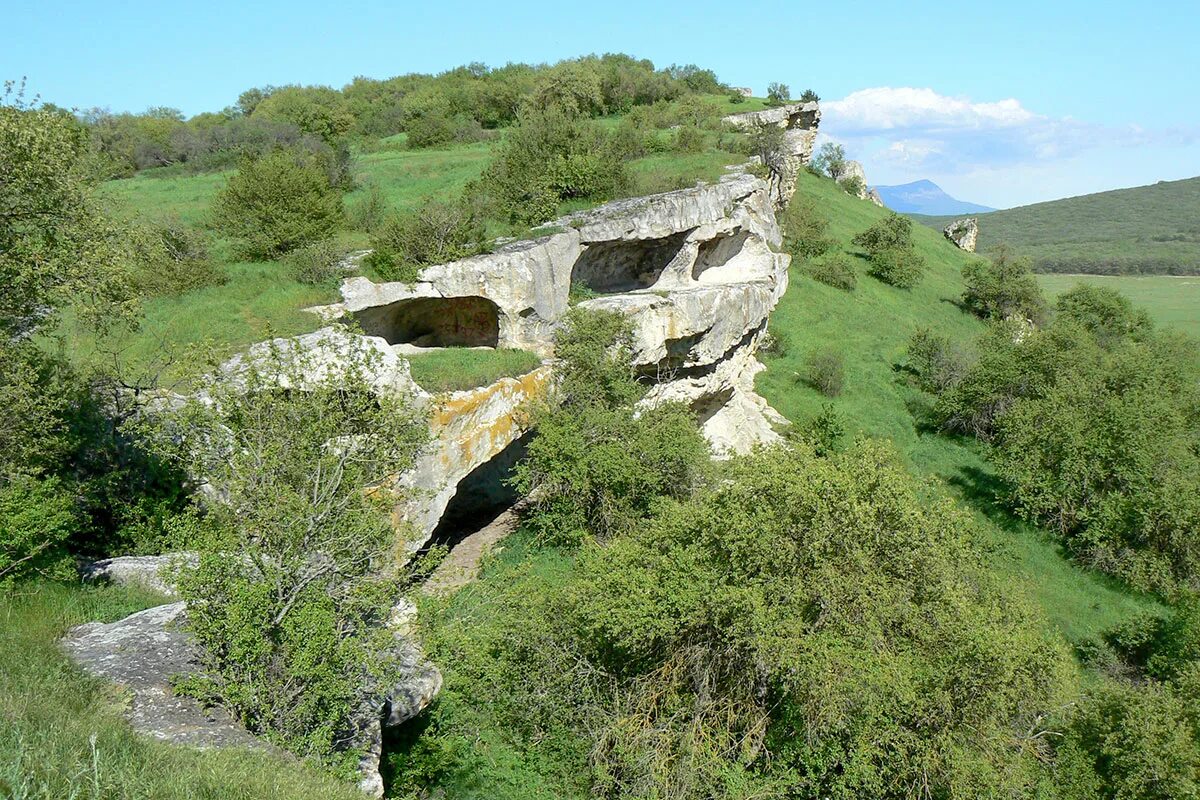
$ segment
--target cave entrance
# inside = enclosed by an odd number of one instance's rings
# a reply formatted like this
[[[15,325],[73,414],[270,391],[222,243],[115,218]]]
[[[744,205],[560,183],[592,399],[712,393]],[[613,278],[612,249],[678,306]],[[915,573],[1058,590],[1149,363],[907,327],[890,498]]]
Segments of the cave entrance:
[[[495,456],[477,467],[460,480],[455,491],[430,539],[430,543],[444,545],[452,549],[464,539],[487,525],[516,503],[519,494],[510,483],[515,465],[526,456],[530,434],[525,434],[508,445]]]
[[[730,233],[704,242],[699,246],[696,260],[692,269],[692,278],[697,279],[708,270],[723,267],[741,253],[749,237],[749,232],[738,229]]]
[[[571,284],[579,284],[599,293],[618,293],[647,288],[657,282],[663,271],[682,250],[690,231],[685,231],[662,238],[641,240],[618,240],[588,245],[572,267]]]
[[[364,309],[354,315],[366,335],[383,337],[390,345],[409,344],[420,347],[496,347],[499,342],[499,307],[489,299],[478,296],[456,297],[424,297],[404,299],[384,306]]]

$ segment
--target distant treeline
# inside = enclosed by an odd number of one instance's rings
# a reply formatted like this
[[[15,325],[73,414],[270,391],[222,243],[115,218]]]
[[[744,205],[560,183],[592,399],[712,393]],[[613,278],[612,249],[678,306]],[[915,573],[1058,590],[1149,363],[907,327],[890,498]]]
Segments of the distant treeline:
[[[382,80],[358,77],[340,90],[324,86],[269,86],[247,89],[231,107],[187,118],[175,108],[155,107],[141,113],[114,113],[105,109],[92,109],[75,115],[90,131],[112,177],[130,176],[140,169],[178,165],[187,171],[219,170],[234,166],[243,155],[259,154],[280,145],[318,150],[351,140],[374,141],[400,133],[407,133],[407,147],[424,147],[488,139],[496,129],[512,124],[523,108],[557,106],[589,118],[626,112],[635,107],[669,102],[689,94],[732,93],[711,70],[689,65],[656,69],[652,62],[620,54],[591,55],[550,65],[510,64],[496,69],[477,62],[438,74],[408,74]]]
[[[1181,262],[1169,259],[1143,258],[1098,259],[1085,257],[1069,258],[1056,258],[1034,257],[1034,270],[1040,273],[1106,275],[1152,275],[1185,276],[1200,275],[1200,262]]]

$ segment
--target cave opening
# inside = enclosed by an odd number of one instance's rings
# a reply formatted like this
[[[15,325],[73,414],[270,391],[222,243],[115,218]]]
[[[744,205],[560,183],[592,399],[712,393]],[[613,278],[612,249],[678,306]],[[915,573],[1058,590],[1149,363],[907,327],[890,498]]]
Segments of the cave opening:
[[[711,269],[723,267],[741,253],[749,237],[749,233],[739,228],[728,234],[722,235],[701,243],[692,270],[692,279],[699,279],[701,275]]]
[[[499,307],[491,300],[478,296],[455,297],[422,297],[400,300],[386,305],[364,309],[353,315],[365,334],[384,338],[390,345],[409,344],[420,347],[497,347],[499,342]]]
[[[656,283],[664,270],[682,250],[691,231],[684,231],[661,238],[641,240],[620,240],[589,244],[572,267],[571,283],[581,285],[598,293],[618,293],[647,288]]]
[[[515,465],[525,457],[531,434],[527,433],[509,444],[495,456],[477,467],[460,480],[437,526],[431,534],[430,545],[443,545],[451,550],[465,539],[491,524],[514,506],[519,496],[511,481]]]

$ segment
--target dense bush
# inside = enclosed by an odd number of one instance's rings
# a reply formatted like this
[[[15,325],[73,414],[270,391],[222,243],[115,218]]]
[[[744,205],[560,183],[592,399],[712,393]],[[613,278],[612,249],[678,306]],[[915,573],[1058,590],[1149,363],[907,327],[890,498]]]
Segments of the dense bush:
[[[835,244],[834,240],[828,236],[829,218],[820,208],[812,196],[798,191],[793,197],[781,219],[786,248],[795,258],[804,259],[818,258],[828,252]]]
[[[1043,638],[1025,606],[989,579],[970,542],[968,521],[944,503],[928,504],[883,448],[859,443],[844,454],[821,459],[802,444],[733,462],[724,480],[683,503],[669,505],[642,531],[583,551],[578,584],[569,594],[590,656],[621,679],[618,699],[593,748],[594,790],[606,796],[643,796],[657,787],[663,797],[740,797],[748,788],[763,795],[902,798],[946,795],[995,796],[1018,791],[1037,774],[1043,714],[1054,708],[1065,675],[1063,653]]]
[[[909,289],[919,284],[924,274],[924,260],[917,252],[912,240],[912,222],[907,218],[891,212],[889,215],[855,236],[852,242],[864,248],[871,263],[870,274],[882,281],[898,288]]]
[[[68,488],[56,479],[39,479],[27,476],[16,476],[7,480],[0,480],[0,595],[18,580],[33,576],[57,580],[74,578],[75,564],[68,548],[69,540],[81,525],[77,501]]]
[[[372,182],[367,185],[364,194],[348,205],[347,214],[350,224],[357,230],[372,234],[377,233],[392,214],[392,206],[378,185]]]
[[[785,84],[778,82],[771,82],[768,86],[767,95],[767,99],[770,104],[783,104],[790,101],[790,88]]]
[[[499,211],[518,224],[537,224],[554,217],[560,201],[575,198],[601,200],[613,197],[630,183],[624,164],[624,154],[616,146],[617,140],[607,134],[595,124],[556,109],[526,111],[504,139],[493,161],[483,176],[480,187],[498,207]]]
[[[285,263],[292,276],[299,282],[316,286],[327,286],[336,285],[340,278],[345,276],[347,251],[334,240],[321,240],[293,251],[285,257]]]
[[[835,253],[812,263],[808,269],[808,273],[814,280],[845,291],[853,291],[857,285],[857,277],[852,260],[846,255],[839,253]]]
[[[686,407],[668,402],[634,414],[634,403],[645,393],[630,362],[630,326],[624,315],[575,308],[570,312],[556,339],[556,353],[561,362],[561,396],[533,416],[539,434],[529,445],[528,459],[516,467],[516,484],[522,493],[531,496],[528,521],[545,541],[574,542],[588,535],[604,539],[627,532],[646,520],[662,497],[683,497],[692,490],[708,457],[708,447],[698,432],[694,416]]]
[[[838,350],[828,347],[821,347],[810,353],[807,363],[807,379],[810,385],[829,397],[833,397],[839,395],[843,389],[845,377],[845,359],[843,354]]]
[[[380,227],[371,240],[373,251],[367,258],[367,263],[385,280],[410,282],[415,281],[421,267],[455,260],[487,251],[489,245],[483,223],[473,206],[464,200],[447,202],[431,198],[411,212],[391,217]]]
[[[341,192],[331,182],[329,176],[319,163],[302,153],[279,148],[262,157],[245,159],[214,201],[211,221],[223,233],[235,239],[243,255],[255,258],[275,258],[312,242],[327,238],[342,224],[344,217]]]
[[[939,394],[933,412],[943,428],[971,434],[991,443],[990,455],[1006,487],[1003,497],[1014,511],[1057,532],[1077,558],[1093,567],[1119,575],[1137,586],[1164,591],[1193,583],[1200,574],[1200,545],[1193,534],[1200,522],[1200,356],[1194,342],[1171,332],[1158,332],[1118,294],[1082,286],[1059,298],[1057,319],[1045,329],[1031,331],[999,323],[976,344],[976,359],[961,375],[926,383]]]
[[[224,269],[210,257],[207,238],[203,232],[185,224],[177,218],[168,218],[151,226],[143,233],[143,265],[132,279],[132,286],[139,295],[145,297],[177,295],[195,289],[224,283],[226,279]]]
[[[999,248],[988,261],[977,259],[969,262],[962,270],[965,287],[963,298],[964,304],[978,315],[986,319],[1005,319],[1012,317],[1029,320],[1037,324],[1044,321],[1047,309],[1040,287],[1032,271],[1032,262],[1025,258],[1019,258],[1006,248]]]
[[[178,690],[223,705],[246,724],[303,755],[325,760],[353,775],[364,742],[357,734],[362,704],[394,684],[393,636],[382,623],[396,596],[398,575],[393,554],[399,545],[389,518],[397,498],[385,479],[410,467],[428,433],[407,397],[373,394],[367,378],[377,366],[370,352],[331,339],[344,359],[331,374],[327,362],[316,372],[312,354],[274,344],[246,361],[235,379],[209,385],[211,403],[192,401],[158,421],[162,449],[220,492],[223,502],[208,504],[203,516],[180,517],[175,526],[178,545],[198,553],[197,564],[180,567],[179,590],[188,603],[188,625],[200,648],[203,670],[178,684]]]

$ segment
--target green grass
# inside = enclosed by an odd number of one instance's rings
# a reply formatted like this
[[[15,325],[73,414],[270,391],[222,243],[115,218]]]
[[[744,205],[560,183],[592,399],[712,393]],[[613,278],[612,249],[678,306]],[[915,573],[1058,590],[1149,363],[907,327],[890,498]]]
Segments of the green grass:
[[[1162,181],[1152,185],[1092,194],[977,215],[980,223],[979,249],[984,252],[1003,242],[1034,259],[1036,271],[1062,273],[1119,274],[1200,274],[1200,177],[1176,181]],[[955,217],[913,215],[916,220],[939,229]]]
[[[1048,298],[1052,299],[1082,282],[1114,289],[1129,297],[1136,305],[1147,310],[1157,324],[1174,327],[1200,337],[1200,277],[1156,276],[1112,276],[1053,274],[1042,274],[1037,277]]]
[[[772,315],[771,328],[788,338],[788,351],[781,357],[766,358],[768,369],[758,378],[757,388],[773,406],[795,423],[804,424],[830,402],[847,419],[849,430],[890,439],[914,469],[937,479],[972,510],[991,546],[997,571],[1014,585],[1030,593],[1053,625],[1072,641],[1093,634],[1151,605],[1150,601],[1131,595],[1116,583],[1073,565],[1046,533],[1015,521],[993,503],[996,479],[976,442],[946,437],[921,428],[916,414],[926,398],[905,384],[897,367],[904,357],[909,337],[921,325],[965,341],[982,332],[983,324],[957,307],[962,291],[960,268],[969,259],[935,231],[915,225],[914,239],[929,268],[923,283],[910,291],[895,289],[867,275],[863,253],[850,243],[851,237],[887,213],[872,204],[849,196],[828,181],[805,173],[800,176],[799,191],[813,195],[832,220],[830,233],[853,260],[859,273],[857,290],[848,293],[809,279],[803,263],[792,263],[789,289]],[[833,402],[795,377],[805,375],[808,353],[820,346],[832,346],[844,352],[846,364],[845,389]]]
[[[356,789],[337,782],[294,760],[257,753],[199,751],[171,746],[135,734],[120,714],[125,702],[118,687],[86,677],[68,661],[56,642],[70,626],[90,621],[111,621],[162,601],[159,597],[114,587],[90,588],[42,584],[20,586],[12,596],[0,596],[0,797],[23,800],[163,800],[306,798],[362,800]]]
[[[490,384],[502,378],[520,376],[537,368],[541,362],[540,357],[527,351],[512,349],[496,349],[446,348],[436,351],[408,356],[412,378],[425,390],[434,393],[469,389]]]

